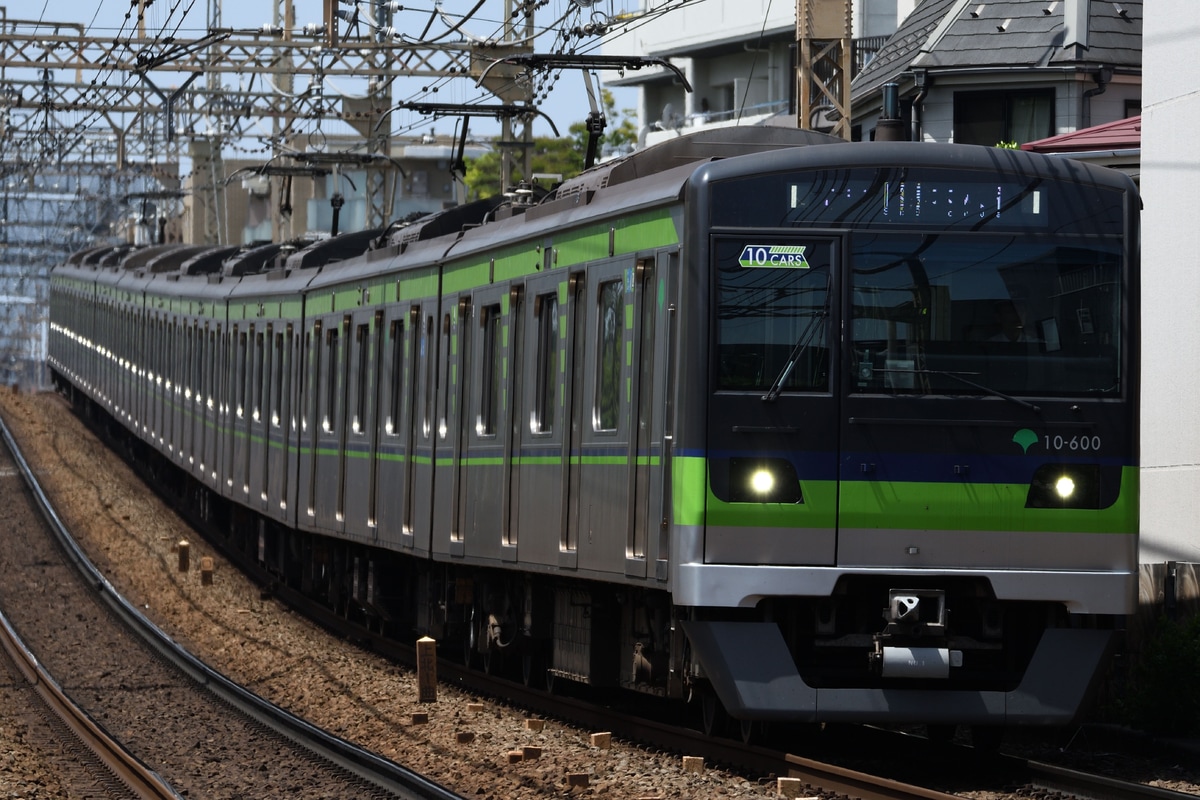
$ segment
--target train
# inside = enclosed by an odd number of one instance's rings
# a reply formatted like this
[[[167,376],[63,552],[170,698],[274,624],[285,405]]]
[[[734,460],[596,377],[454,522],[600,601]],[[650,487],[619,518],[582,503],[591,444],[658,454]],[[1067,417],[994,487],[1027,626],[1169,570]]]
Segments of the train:
[[[705,731],[751,735],[774,723],[895,723],[986,731],[1070,724],[1103,681],[1136,601],[1138,577],[1138,191],[1126,175],[1071,160],[1000,148],[921,142],[843,142],[818,133],[765,126],[696,132],[600,165],[544,190],[511,192],[372,230],[236,248],[101,246],[77,253],[51,271],[48,365],[53,384],[87,417],[122,433],[156,480],[280,584],[304,592],[367,629],[401,639],[427,635],[474,664],[553,690],[580,684],[686,702]]]

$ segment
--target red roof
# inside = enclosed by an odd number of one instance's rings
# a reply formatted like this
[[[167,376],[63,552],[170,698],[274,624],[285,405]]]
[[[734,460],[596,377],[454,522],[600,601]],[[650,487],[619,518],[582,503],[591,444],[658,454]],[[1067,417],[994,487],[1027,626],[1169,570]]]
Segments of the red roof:
[[[1141,116],[1136,116],[1051,137],[1021,145],[1024,150],[1047,153],[1078,152],[1140,148]]]

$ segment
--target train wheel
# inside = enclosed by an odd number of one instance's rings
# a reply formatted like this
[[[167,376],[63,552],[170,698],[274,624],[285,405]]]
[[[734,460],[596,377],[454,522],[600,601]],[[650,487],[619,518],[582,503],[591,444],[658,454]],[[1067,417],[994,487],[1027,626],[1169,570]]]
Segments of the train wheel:
[[[704,691],[700,697],[701,729],[706,736],[715,737],[724,736],[729,724],[729,717],[723,705],[717,696],[710,691]]]
[[[505,668],[506,656],[504,652],[492,647],[488,647],[481,653],[482,666],[483,670],[490,675],[499,675]]]
[[[463,664],[468,668],[472,668],[477,650],[477,627],[476,612],[474,607],[472,607],[463,635]]]
[[[742,742],[747,745],[761,741],[764,737],[764,724],[753,720],[739,720],[739,731]]]

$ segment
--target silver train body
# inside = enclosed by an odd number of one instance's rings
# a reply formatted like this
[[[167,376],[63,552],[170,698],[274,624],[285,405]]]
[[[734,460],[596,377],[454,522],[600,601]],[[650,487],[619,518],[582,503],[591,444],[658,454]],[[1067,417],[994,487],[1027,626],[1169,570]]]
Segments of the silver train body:
[[[740,129],[689,137],[584,174],[528,208],[488,200],[386,230],[242,251],[104,248],[79,253],[52,273],[50,364],[56,384],[88,415],[121,432],[158,479],[265,571],[370,627],[404,639],[427,634],[491,668],[518,669],[528,681],[569,680],[698,701],[708,726],[725,710],[736,719],[1060,725],[1076,716],[1134,602],[1137,572],[1136,365],[1136,194],[1123,177],[1025,154],[944,145],[836,143],[795,131]],[[1020,349],[988,342],[993,307],[1010,297],[1030,303],[1041,344]]]

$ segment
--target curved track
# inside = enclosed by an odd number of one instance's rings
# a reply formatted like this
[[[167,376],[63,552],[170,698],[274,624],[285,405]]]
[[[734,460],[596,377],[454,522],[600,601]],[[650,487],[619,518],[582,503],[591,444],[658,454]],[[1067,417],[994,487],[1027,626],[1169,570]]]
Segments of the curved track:
[[[4,522],[8,534],[0,539],[0,564],[17,579],[4,582],[0,600],[40,663],[38,668],[57,675],[61,685],[30,668],[34,655],[21,656],[26,674],[50,695],[73,695],[85,709],[83,726],[103,734],[96,718],[134,755],[118,757],[120,774],[137,769],[161,776],[158,796],[139,789],[135,796],[177,797],[176,791],[193,796],[255,796],[324,797],[340,795],[450,799],[458,796],[418,775],[306,723],[223,678],[175,644],[133,607],[94,569],[66,531],[2,421],[0,431],[8,451],[0,454],[10,474],[21,473],[28,488],[5,482]],[[154,780],[121,777],[124,784],[151,784]]]

